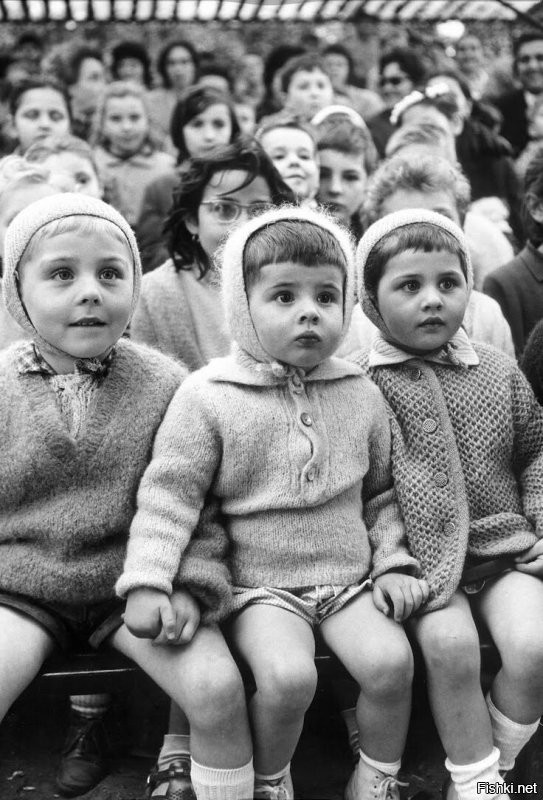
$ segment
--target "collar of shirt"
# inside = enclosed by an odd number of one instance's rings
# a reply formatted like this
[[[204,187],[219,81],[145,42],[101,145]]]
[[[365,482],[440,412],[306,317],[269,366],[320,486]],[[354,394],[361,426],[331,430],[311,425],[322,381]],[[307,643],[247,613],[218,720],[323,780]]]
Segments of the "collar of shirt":
[[[447,366],[475,366],[479,364],[479,358],[463,328],[460,328],[447,344],[440,351],[421,356],[406,352],[395,345],[387,341],[379,330],[374,333],[368,363],[369,367],[387,366],[404,363],[415,358],[420,358],[425,361],[432,362]]]
[[[53,376],[57,374],[56,372],[41,354],[36,346],[33,342],[25,342],[20,345],[16,366],[19,374],[26,374],[33,373],[48,376]],[[98,358],[80,359],[75,362],[75,372],[81,374],[90,374],[97,378],[106,377],[113,359],[114,349],[101,362]]]

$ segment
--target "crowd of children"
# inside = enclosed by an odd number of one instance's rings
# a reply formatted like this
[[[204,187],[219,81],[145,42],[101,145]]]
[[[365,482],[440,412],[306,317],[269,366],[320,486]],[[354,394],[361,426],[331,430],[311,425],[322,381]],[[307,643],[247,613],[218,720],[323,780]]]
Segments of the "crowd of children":
[[[511,263],[488,275],[480,248],[514,247],[494,225],[470,210],[470,182],[455,160],[470,107],[455,76],[401,99],[391,117],[399,126],[381,166],[370,130],[349,99],[364,107],[377,98],[357,94],[341,75],[342,47],[327,54],[338,72],[333,81],[324,61],[305,52],[288,61],[277,79],[284,107],[262,119],[254,137],[242,136],[234,101],[215,84],[193,84],[198,58],[181,40],[164,49],[164,88],[147,93],[149,64],[138,48],[118,50],[114,82],[105,87],[89,144],[72,134],[72,104],[63,88],[47,78],[33,78],[11,93],[11,132],[17,151],[0,162],[0,251],[2,258],[2,303],[0,307],[0,401],[3,417],[0,465],[0,720],[56,649],[112,647],[136,662],[171,699],[170,720],[146,796],[174,800],[294,800],[291,764],[316,687],[315,640],[320,637],[346,668],[356,687],[353,708],[344,710],[357,760],[345,789],[346,800],[399,800],[411,705],[414,642],[424,659],[430,708],[445,752],[444,800],[491,798],[536,730],[543,711],[543,545],[543,390],[538,268],[543,240],[542,151],[537,151],[525,171],[524,225],[529,241]],[[59,791],[73,797],[98,783],[105,771],[77,758],[56,777]],[[479,635],[488,629],[502,662],[486,696],[481,689]],[[109,703],[108,695],[72,696],[72,707],[89,721],[99,718]],[[152,106],[161,100],[170,110],[168,148],[159,140]],[[520,263],[530,273],[525,288],[512,273]]]

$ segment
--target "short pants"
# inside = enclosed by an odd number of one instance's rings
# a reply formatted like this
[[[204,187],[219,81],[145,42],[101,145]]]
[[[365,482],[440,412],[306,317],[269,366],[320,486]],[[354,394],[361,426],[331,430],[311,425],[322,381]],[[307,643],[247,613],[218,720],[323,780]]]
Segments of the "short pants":
[[[37,622],[51,635],[63,651],[74,650],[88,645],[97,649],[109,636],[123,624],[122,616],[125,606],[125,601],[118,598],[113,598],[99,603],[75,606],[64,603],[38,601],[25,595],[0,592],[0,606],[11,607]]]
[[[232,609],[233,613],[237,613],[249,605],[260,604],[272,605],[290,611],[303,619],[313,627],[320,625],[326,618],[339,611],[348,603],[363,592],[372,588],[372,579],[366,578],[357,583],[348,586],[326,585],[297,588],[288,590],[267,587],[257,588],[233,587],[233,600]]]

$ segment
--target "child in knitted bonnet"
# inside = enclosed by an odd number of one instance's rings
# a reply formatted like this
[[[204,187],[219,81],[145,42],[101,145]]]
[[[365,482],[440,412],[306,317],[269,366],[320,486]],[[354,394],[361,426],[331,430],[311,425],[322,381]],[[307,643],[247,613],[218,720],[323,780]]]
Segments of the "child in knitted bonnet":
[[[132,618],[154,617],[156,600],[150,589],[168,592],[209,488],[219,498],[226,519],[234,594],[230,627],[233,646],[252,669],[257,689],[250,701],[256,778],[255,798],[293,798],[290,764],[316,684],[313,631],[317,628],[360,685],[358,712],[362,753],[347,789],[347,800],[398,799],[398,772],[409,720],[412,655],[400,622],[425,600],[427,586],[416,577],[417,565],[403,546],[403,527],[390,477],[390,431],[386,408],[379,391],[356,366],[332,356],[348,327],[354,298],[352,245],[348,234],[328,217],[310,210],[288,206],[265,213],[241,226],[228,238],[221,258],[225,314],[235,343],[232,355],[217,360],[189,376],[174,398],[158,434],[151,463],[142,482],[123,575],[117,587],[128,594],[126,621],[130,628]],[[390,618],[377,611],[374,600],[387,609],[389,577],[398,569]],[[372,600],[370,574],[376,583]]]
[[[221,783],[250,759],[251,747],[243,688],[239,672],[214,621],[230,597],[227,571],[216,553],[222,554],[222,544],[195,537],[180,570],[172,577],[176,588],[161,604],[155,625],[156,646],[132,634],[123,623],[124,602],[115,595],[115,583],[122,571],[129,528],[135,510],[137,487],[149,460],[156,431],[185,372],[178,364],[154,351],[121,338],[136,306],[141,278],[141,266],[135,236],[121,215],[101,200],[67,192],[32,202],[12,220],[5,238],[3,284],[6,308],[33,339],[16,344],[0,354],[0,674],[0,720],[38,671],[45,658],[57,647],[68,649],[105,643],[131,657],[186,711],[193,729],[193,748],[208,782]],[[237,797],[249,797],[251,784]],[[192,781],[199,792],[197,769]],[[213,797],[227,798],[224,789]],[[207,784],[198,797],[206,797]]]
[[[378,328],[368,354],[358,359],[379,387],[393,410],[393,475],[405,523],[409,547],[430,587],[430,600],[411,624],[426,661],[430,703],[447,758],[446,765],[453,780],[445,791],[446,798],[464,800],[494,796],[497,784],[513,766],[517,755],[536,730],[543,707],[543,541],[543,412],[515,362],[488,344],[472,344],[461,325],[474,279],[464,233],[450,220],[432,211],[413,209],[391,213],[372,225],[359,243],[357,254],[358,287],[363,309]],[[501,657],[501,667],[485,700],[481,690],[479,638],[474,620],[482,620],[489,629]]]

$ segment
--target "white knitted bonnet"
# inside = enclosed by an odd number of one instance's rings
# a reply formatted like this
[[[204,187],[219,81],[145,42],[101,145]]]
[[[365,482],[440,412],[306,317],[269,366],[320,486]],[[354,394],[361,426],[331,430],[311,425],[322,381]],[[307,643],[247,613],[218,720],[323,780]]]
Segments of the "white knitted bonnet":
[[[81,216],[98,218],[109,221],[119,229],[126,240],[132,255],[134,271],[134,284],[130,317],[132,317],[138,301],[141,283],[141,262],[135,235],[126,220],[111,206],[98,199],[76,193],[60,193],[37,200],[25,208],[13,219],[6,232],[3,263],[3,292],[5,304],[8,311],[21,327],[30,332],[38,347],[63,353],[63,351],[53,347],[41,337],[28,317],[21,300],[16,272],[22,257],[32,238],[41,228],[50,223],[65,218]],[[92,239],[87,245],[92,248]]]
[[[366,266],[370,253],[376,244],[392,232],[404,227],[418,223],[427,223],[435,226],[447,232],[455,238],[460,246],[465,267],[465,274],[469,293],[473,287],[473,270],[467,242],[464,233],[458,225],[448,218],[434,211],[414,208],[406,209],[391,213],[378,220],[370,226],[359,242],[356,253],[357,290],[359,300],[366,315],[380,330],[386,332],[387,328],[377,306],[375,298],[366,289]]]
[[[338,242],[345,256],[347,266],[344,287],[344,307],[342,337],[346,334],[349,326],[354,300],[354,247],[349,233],[335,222],[329,215],[307,208],[295,206],[284,206],[268,211],[245,223],[231,233],[222,249],[221,258],[221,281],[223,302],[227,323],[233,339],[239,346],[257,360],[263,362],[270,362],[270,356],[263,348],[257,335],[250,313],[243,272],[243,255],[246,244],[251,235],[261,229],[283,220],[309,222],[331,233]]]

